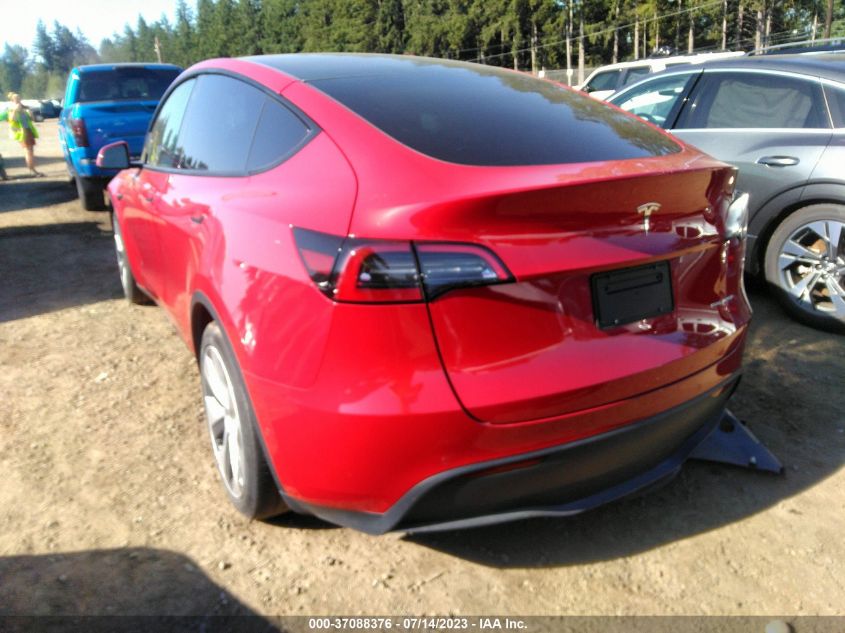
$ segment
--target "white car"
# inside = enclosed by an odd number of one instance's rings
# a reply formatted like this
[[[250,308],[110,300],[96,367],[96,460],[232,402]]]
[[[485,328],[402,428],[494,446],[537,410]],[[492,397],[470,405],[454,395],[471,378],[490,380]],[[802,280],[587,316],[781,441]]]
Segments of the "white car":
[[[675,66],[693,64],[699,64],[719,59],[742,56],[743,52],[729,52],[708,53],[643,59],[635,61],[617,63],[600,67],[591,73],[583,84],[575,87],[597,99],[604,100],[618,90],[643,78],[649,74],[659,72]]]

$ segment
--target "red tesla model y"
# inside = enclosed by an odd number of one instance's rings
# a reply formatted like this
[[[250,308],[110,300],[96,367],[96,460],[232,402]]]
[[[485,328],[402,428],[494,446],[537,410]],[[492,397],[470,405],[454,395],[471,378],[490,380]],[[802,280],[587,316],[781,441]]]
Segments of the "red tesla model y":
[[[738,379],[750,310],[741,284],[745,201],[733,198],[734,170],[628,114],[548,81],[493,67],[405,56],[312,54],[204,61],[185,72],[171,85],[152,122],[140,164],[131,164],[121,143],[103,149],[100,163],[125,168],[109,185],[121,282],[130,301],[152,298],[165,309],[198,359],[212,448],[228,497],[248,517],[267,517],[290,509],[370,532],[461,527],[531,516],[572,514],[668,480],[718,422]]]

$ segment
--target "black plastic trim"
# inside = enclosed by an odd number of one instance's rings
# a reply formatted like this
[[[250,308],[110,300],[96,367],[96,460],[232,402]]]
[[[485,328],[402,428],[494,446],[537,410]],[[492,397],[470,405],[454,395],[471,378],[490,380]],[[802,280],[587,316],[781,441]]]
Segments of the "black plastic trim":
[[[293,500],[299,510],[308,512],[331,523],[353,528],[371,534],[381,534],[394,530],[409,532],[435,531],[480,526],[539,516],[567,516],[579,513],[646,490],[674,476],[695,448],[716,428],[724,413],[725,404],[739,382],[740,375],[737,373],[710,390],[683,404],[641,421],[598,435],[541,450],[478,463],[449,470],[433,475],[414,486],[385,513],[358,512],[315,505],[299,500]],[[403,520],[424,495],[440,485],[473,473],[528,460],[564,454],[571,451],[588,448],[597,443],[653,425],[668,422],[709,398],[719,398],[718,413],[702,419],[697,431],[682,443],[675,452],[654,467],[591,495],[557,505],[536,506],[489,513],[479,516],[414,525],[402,525]]]

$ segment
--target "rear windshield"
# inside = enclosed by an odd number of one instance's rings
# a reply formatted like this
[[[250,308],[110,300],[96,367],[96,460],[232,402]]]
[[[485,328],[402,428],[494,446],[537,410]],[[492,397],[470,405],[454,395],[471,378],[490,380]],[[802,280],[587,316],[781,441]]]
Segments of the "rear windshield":
[[[490,67],[443,62],[415,64],[405,72],[389,72],[366,75],[313,79],[312,84],[400,142],[431,157],[459,164],[491,166],[537,165],[631,159],[663,155],[679,151],[680,147],[668,137],[627,114],[622,113],[592,98],[575,93],[556,84],[519,73]]]
[[[120,68],[85,72],[80,75],[80,82],[78,102],[134,100],[155,101],[159,100],[170,84],[181,72],[176,69],[154,69],[142,68]]]

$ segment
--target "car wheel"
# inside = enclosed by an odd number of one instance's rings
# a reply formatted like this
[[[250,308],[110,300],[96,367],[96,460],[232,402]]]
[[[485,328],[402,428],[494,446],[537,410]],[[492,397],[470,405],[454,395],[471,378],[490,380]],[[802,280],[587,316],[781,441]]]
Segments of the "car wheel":
[[[112,224],[114,235],[115,250],[120,278],[121,284],[125,298],[131,303],[136,304],[146,304],[150,302],[149,298],[138,286],[132,273],[127,256],[121,230],[119,225],[114,215],[112,213]]]
[[[834,204],[817,204],[802,208],[790,215],[776,228],[769,241],[765,255],[765,274],[767,282],[772,286],[784,307],[797,319],[809,325],[824,329],[845,330],[845,206]]]
[[[278,515],[287,509],[278,492],[263,453],[258,435],[256,419],[234,356],[219,326],[213,321],[206,328],[201,339],[200,356],[200,368],[203,398],[212,449],[219,473],[231,502],[240,512],[250,518],[262,519]]]
[[[75,179],[78,196],[82,205],[83,209],[90,211],[104,210],[105,206],[104,191],[101,180],[85,178],[78,176]]]

